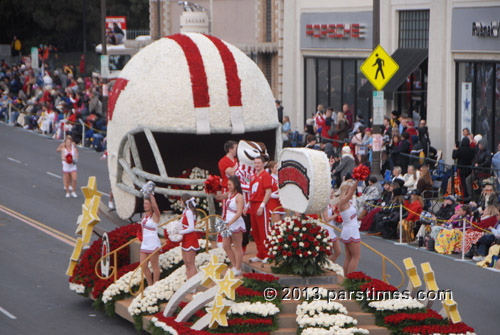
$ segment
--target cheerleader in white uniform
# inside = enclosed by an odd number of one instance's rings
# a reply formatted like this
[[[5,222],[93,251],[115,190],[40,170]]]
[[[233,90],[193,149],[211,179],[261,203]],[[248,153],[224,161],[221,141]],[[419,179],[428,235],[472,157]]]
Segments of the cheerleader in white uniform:
[[[78,152],[75,145],[72,140],[71,137],[67,137],[64,142],[63,146],[56,151],[61,151],[61,155],[63,175],[63,181],[66,192],[66,198],[70,198],[70,186],[72,186],[71,196],[75,198],[78,196],[75,192],[76,188],[77,176],[77,169],[76,162],[78,158]]]
[[[343,226],[340,238],[341,242],[343,242],[345,246],[344,277],[356,270],[360,257],[360,243],[361,241],[359,231],[359,227],[356,208],[352,205],[352,198],[357,187],[357,181],[353,180],[343,182],[340,188],[340,192],[338,208],[343,221]]]
[[[245,205],[240,182],[238,177],[233,176],[228,178],[228,189],[227,198],[225,201],[225,222],[233,234],[227,238],[223,238],[223,247],[232,265],[232,270],[235,276],[241,275],[241,267],[243,256],[242,242],[243,238],[243,233],[246,232],[246,227],[242,216]]]
[[[153,278],[147,262],[142,265],[143,272],[147,280],[148,286],[150,286],[160,279],[159,256],[159,252],[154,253],[157,249],[161,248],[161,243],[158,234],[158,224],[161,214],[153,194],[145,197],[143,202],[144,210],[144,215],[141,221],[142,233],[142,242],[140,250],[140,260],[141,264],[149,255],[154,254],[149,260],[153,269]]]
[[[332,204],[329,204],[326,210],[322,214],[323,223],[321,224],[323,228],[327,230],[329,234],[330,238],[330,242],[332,247],[333,253],[330,259],[334,264],[341,253],[341,249],[340,244],[335,232],[334,225],[334,221],[337,216],[334,212]],[[334,194],[332,188],[331,195],[331,200]]]

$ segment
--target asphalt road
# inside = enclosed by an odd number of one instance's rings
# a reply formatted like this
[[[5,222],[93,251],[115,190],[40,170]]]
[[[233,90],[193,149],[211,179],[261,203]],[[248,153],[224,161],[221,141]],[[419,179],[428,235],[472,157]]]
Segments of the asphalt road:
[[[2,207],[10,209],[53,228],[73,238],[77,216],[81,213],[83,196],[80,190],[78,199],[65,199],[62,185],[60,156],[54,151],[61,142],[0,123],[0,334],[28,334],[32,333],[49,334],[136,334],[132,325],[118,317],[109,318],[102,313],[92,309],[90,300],[82,298],[69,290],[66,270],[73,247],[27,224],[28,220],[20,220],[4,213]],[[434,270],[439,289],[451,289],[461,315],[465,322],[474,327],[479,335],[497,334],[500,315],[500,291],[498,287],[500,273],[476,267],[472,262],[457,262],[454,257],[444,256],[407,246],[396,245],[391,241],[362,235],[362,240],[386,255],[403,268],[402,259],[412,257],[421,275],[419,264],[429,261]],[[105,161],[99,159],[101,155],[94,151],[81,148],[78,166],[78,187],[85,186],[88,176],[96,176],[99,190],[109,193],[109,183]],[[362,256],[358,269],[378,278],[382,278],[382,262],[380,257],[362,247]],[[392,265],[386,264],[390,283],[397,286],[402,278]],[[108,230],[113,227],[111,223],[104,221],[98,225]],[[435,303],[434,309],[439,310],[441,304]],[[343,255],[338,262],[343,263]]]
[[[41,231],[18,219],[4,213],[0,206],[0,334],[128,334],[136,334],[132,324],[118,317],[110,318],[91,307],[91,300],[83,298],[69,290],[68,278],[65,274],[73,248],[72,246]],[[96,176],[98,189],[109,194],[109,180],[107,174],[106,162],[100,160],[100,154],[87,149],[80,149],[80,157],[78,165],[78,189],[79,199],[65,198],[61,179],[56,176],[62,176],[60,157],[55,151],[60,142],[34,133],[0,123],[0,205],[75,238],[76,219],[81,212],[81,206],[84,199],[79,187],[86,185],[88,176]],[[104,221],[98,224],[107,230],[113,227],[111,223]],[[107,202],[109,198],[102,197]]]

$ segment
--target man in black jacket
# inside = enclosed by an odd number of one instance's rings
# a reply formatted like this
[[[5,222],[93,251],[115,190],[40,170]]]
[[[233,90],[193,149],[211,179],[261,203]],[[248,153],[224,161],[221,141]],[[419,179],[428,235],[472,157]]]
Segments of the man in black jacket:
[[[475,154],[475,150],[470,147],[470,141],[469,137],[465,137],[461,140],[460,147],[455,147],[452,153],[452,158],[457,160],[459,175],[461,182],[463,186],[464,198],[468,198],[470,194],[468,192],[467,187],[465,187],[466,180],[471,173],[471,169],[468,167],[471,166],[474,159]]]
[[[481,169],[475,169],[472,174],[467,177],[466,182],[467,190],[468,194],[474,198],[473,187],[473,183],[476,178],[480,180],[488,177],[490,172],[488,169],[492,166],[491,165],[492,159],[491,154],[487,148],[487,142],[485,139],[481,139],[478,143],[477,152],[472,163],[473,167],[477,167]]]
[[[453,215],[455,211],[456,203],[456,199],[453,195],[448,195],[444,200],[443,204],[439,210],[431,217],[435,220],[446,221],[450,219]]]

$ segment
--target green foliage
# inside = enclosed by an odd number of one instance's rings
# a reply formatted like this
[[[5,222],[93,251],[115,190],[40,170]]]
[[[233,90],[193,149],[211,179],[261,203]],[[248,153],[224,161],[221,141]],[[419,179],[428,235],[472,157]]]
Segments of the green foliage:
[[[61,51],[81,51],[83,47],[83,13],[85,4],[87,39],[87,52],[93,52],[93,48],[100,43],[101,33],[100,15],[101,11],[101,0],[78,0],[74,1],[60,0],[1,0],[0,5],[0,43],[10,43],[15,34],[21,40],[23,47],[23,53],[28,53],[30,47],[42,44],[53,44]],[[149,0],[106,0],[106,16],[127,16],[127,29],[143,29],[149,27]]]
[[[143,329],[143,316],[141,315],[134,315],[133,318],[134,322],[134,326],[138,333],[142,333]]]

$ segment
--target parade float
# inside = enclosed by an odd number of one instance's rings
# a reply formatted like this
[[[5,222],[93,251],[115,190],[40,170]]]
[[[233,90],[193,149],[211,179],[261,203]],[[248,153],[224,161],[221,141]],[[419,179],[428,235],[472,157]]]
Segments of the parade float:
[[[184,334],[205,335],[214,333],[225,334],[327,335],[334,334],[428,334],[430,330],[438,334],[470,334],[473,330],[458,322],[452,324],[417,302],[392,302],[382,298],[379,305],[365,305],[350,298],[332,301],[330,293],[360,292],[367,295],[366,289],[386,289],[394,293],[398,288],[359,273],[349,275],[341,286],[342,268],[328,260],[330,248],[327,234],[320,226],[320,213],[326,208],[330,194],[331,180],[328,160],[323,152],[306,149],[282,149],[280,129],[270,88],[256,64],[236,48],[214,37],[198,34],[179,34],[160,39],[142,50],[129,62],[114,85],[110,98],[108,136],[109,172],[118,215],[122,218],[129,218],[141,210],[141,189],[147,181],[155,181],[158,202],[162,210],[173,208],[171,199],[184,193],[207,199],[206,174],[218,174],[217,162],[223,154],[221,149],[227,140],[240,141],[240,176],[247,179],[254,158],[265,153],[279,162],[279,189],[281,203],[288,213],[284,220],[274,224],[268,243],[272,264],[249,264],[255,248],[250,244],[244,257],[243,276],[235,277],[227,268],[229,262],[224,251],[207,238],[212,233],[207,226],[199,231],[200,250],[194,260],[199,273],[187,280],[179,244],[164,236],[159,258],[161,277],[155,284],[146,288],[137,258],[140,230],[139,224],[130,224],[116,229],[91,242],[92,229],[99,221],[97,210],[101,197],[94,177],[84,191],[85,199],[76,233],[80,235],[71,258],[67,273],[72,291],[94,300],[94,307],[104,309],[108,315],[117,314],[134,323],[138,331],[144,329],[153,334],[171,335]]]

